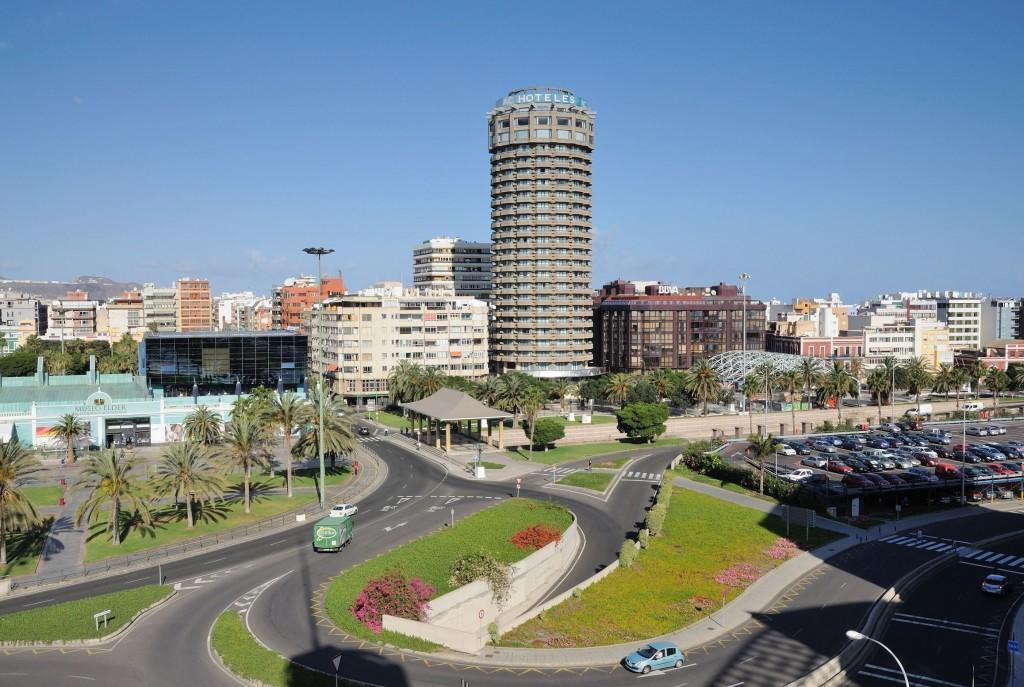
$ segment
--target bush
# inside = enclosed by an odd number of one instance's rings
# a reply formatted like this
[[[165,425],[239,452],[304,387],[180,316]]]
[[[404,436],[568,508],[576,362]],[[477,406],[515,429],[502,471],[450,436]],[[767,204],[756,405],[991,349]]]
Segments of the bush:
[[[640,530],[638,535],[638,539],[641,549],[647,549],[649,545],[650,534],[648,529],[645,528]]]
[[[667,407],[659,403],[634,403],[616,412],[617,428],[631,438],[653,442],[659,436],[667,430],[665,423],[669,415]]]
[[[672,490],[671,479],[668,480],[668,486],[666,486],[666,476],[664,473],[662,476],[661,488],[660,486],[656,499],[656,504],[664,504],[666,508],[670,506],[671,502]]]
[[[491,644],[495,646],[499,645],[500,639],[500,635],[497,623],[491,622],[488,626],[488,631],[490,638]]]
[[[514,534],[510,540],[516,547],[522,550],[535,549],[539,549],[552,542],[558,542],[561,538],[561,533],[554,529],[546,525],[531,525]]]
[[[479,579],[486,579],[491,589],[494,600],[500,606],[508,599],[511,583],[511,577],[509,568],[481,549],[479,552],[464,554],[453,563],[450,570],[450,584],[457,587],[461,587]]]
[[[535,420],[533,431],[533,445],[538,447],[542,446],[546,448],[549,445],[564,437],[565,433],[565,423],[562,418],[554,417],[546,417]],[[529,424],[526,420],[522,420],[521,425],[528,438],[530,437],[530,429]]]
[[[435,592],[434,588],[417,577],[407,578],[400,570],[390,570],[380,577],[369,580],[350,609],[357,619],[378,635],[382,629],[382,619],[385,614],[412,620],[422,620],[429,607],[429,600]]]
[[[619,561],[620,567],[627,569],[632,566],[637,556],[637,550],[633,541],[629,539],[625,539],[622,545],[619,556]]]
[[[663,529],[665,520],[667,513],[667,507],[657,504],[649,511],[646,522],[650,537],[656,537],[660,535]]]

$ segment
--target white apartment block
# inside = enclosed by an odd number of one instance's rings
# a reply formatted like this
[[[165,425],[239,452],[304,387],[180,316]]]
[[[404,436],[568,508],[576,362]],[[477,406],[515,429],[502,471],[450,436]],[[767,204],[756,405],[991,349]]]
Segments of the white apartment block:
[[[887,357],[892,357],[902,364],[916,358],[922,358],[933,371],[941,364],[953,364],[954,359],[949,330],[945,324],[924,319],[890,321],[887,316],[873,316],[874,322],[863,328],[864,348],[864,367],[869,370],[881,365]]]
[[[938,320],[947,324],[949,331],[950,346],[955,350],[981,350],[981,294],[946,291],[926,295],[935,299],[937,303]]]
[[[215,329],[225,331],[236,330],[248,330],[255,329],[252,325],[253,319],[253,310],[257,302],[263,300],[252,292],[247,291],[235,293],[224,293],[214,298],[214,313],[215,317],[214,324]]]
[[[351,404],[362,405],[368,401],[382,401],[388,397],[388,378],[392,370],[402,361],[437,369],[445,375],[477,379],[486,376],[488,368],[488,306],[486,302],[468,296],[457,296],[448,291],[404,289],[400,282],[383,282],[357,293],[328,299],[313,311],[310,350],[312,371],[325,372],[332,380],[335,392]]]
[[[177,291],[174,287],[160,288],[150,283],[146,283],[142,290],[144,322],[147,331],[160,332],[177,332]]]
[[[442,236],[427,240],[413,249],[413,287],[423,289],[451,289],[456,295],[486,298],[490,295],[492,279],[491,243],[465,241],[459,238]]]

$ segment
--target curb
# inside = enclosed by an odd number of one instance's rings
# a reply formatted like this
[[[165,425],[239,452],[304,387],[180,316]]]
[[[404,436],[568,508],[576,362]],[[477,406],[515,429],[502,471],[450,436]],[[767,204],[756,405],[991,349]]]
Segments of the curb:
[[[175,598],[179,592],[172,589],[171,593],[163,598],[138,611],[121,627],[112,633],[101,637],[81,640],[58,640],[51,642],[0,642],[0,647],[7,648],[37,649],[42,648],[77,648],[101,645],[116,639],[127,632],[142,616]]]

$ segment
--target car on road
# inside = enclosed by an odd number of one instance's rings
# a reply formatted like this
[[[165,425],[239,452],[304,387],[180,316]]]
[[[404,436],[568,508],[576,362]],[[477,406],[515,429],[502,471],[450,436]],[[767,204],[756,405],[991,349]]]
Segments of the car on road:
[[[974,436],[988,436],[989,434],[988,430],[985,427],[973,426],[966,429],[966,434]]]
[[[817,468],[825,468],[827,461],[827,459],[821,456],[814,455],[810,455],[801,459],[800,463],[807,466]]]
[[[685,655],[679,647],[674,644],[667,642],[655,641],[625,657],[622,662],[626,669],[638,673],[647,674],[654,670],[661,670],[671,668],[679,668],[683,666],[686,660]]]
[[[1003,435],[1007,433],[1005,427],[997,425],[989,425],[984,427],[988,431],[989,435]]]
[[[774,446],[775,450],[779,455],[793,456],[797,455],[797,451],[792,447],[784,443],[779,442]]]
[[[924,467],[914,467],[909,470],[908,473],[917,475],[924,478],[929,482],[938,482],[939,478],[930,470]]]
[[[364,426],[359,426],[358,431],[360,435],[366,436],[370,434],[370,429]]]
[[[343,503],[331,507],[329,514],[329,517],[333,517],[337,518],[342,517],[346,517],[354,515],[358,512],[358,507],[353,504]]]
[[[809,478],[816,473],[807,468],[799,468],[782,475],[781,478],[793,482],[801,482]]]
[[[847,474],[842,479],[842,485],[849,488],[870,489],[876,488],[876,484],[863,475]]]
[[[830,442],[826,442],[821,440],[818,440],[812,443],[813,450],[821,451],[827,453],[836,453],[837,451],[835,445]]]
[[[1003,596],[1010,590],[1010,585],[1008,579],[1004,575],[992,573],[986,576],[981,583],[981,591],[988,594]]]

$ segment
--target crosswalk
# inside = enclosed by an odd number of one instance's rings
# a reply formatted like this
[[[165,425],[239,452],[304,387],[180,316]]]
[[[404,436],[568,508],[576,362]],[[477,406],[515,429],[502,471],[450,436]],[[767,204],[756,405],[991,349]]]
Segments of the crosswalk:
[[[579,468],[563,467],[559,467],[555,468],[548,468],[535,471],[527,474],[532,475],[550,476],[553,474],[556,476],[566,476],[579,471]]]
[[[655,483],[660,483],[662,478],[661,473],[652,473],[634,472],[630,471],[625,474],[622,479],[626,481],[639,481]]]
[[[553,475],[556,477],[564,477],[578,472],[585,471],[585,468],[569,467],[557,467],[553,468],[547,468],[529,473],[531,475],[551,477]],[[622,481],[639,481],[655,483],[660,483],[662,478],[661,473],[650,473],[635,471],[629,471],[622,475]]]
[[[949,543],[930,538],[924,537],[892,535],[881,539],[880,542],[928,551],[938,554],[942,554],[956,551],[962,559],[974,562],[1010,568],[1024,569],[1024,556],[1019,556],[998,552],[988,551],[964,545],[955,546]]]
[[[357,437],[358,441],[364,443],[375,442],[379,442],[384,440],[384,438],[380,436],[361,436]]]

